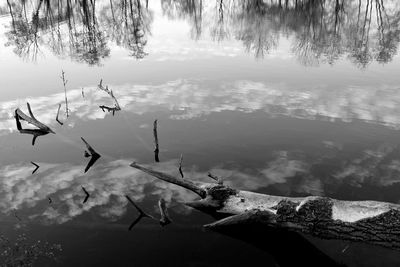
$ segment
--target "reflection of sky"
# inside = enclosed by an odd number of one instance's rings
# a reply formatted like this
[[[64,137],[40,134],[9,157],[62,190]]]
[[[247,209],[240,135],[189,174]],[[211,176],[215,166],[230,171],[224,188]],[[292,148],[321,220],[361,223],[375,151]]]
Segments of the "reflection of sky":
[[[350,86],[333,91],[327,90],[325,86],[317,86],[313,88],[303,89],[291,88],[282,84],[267,84],[249,81],[223,82],[218,83],[194,80],[178,80],[158,85],[122,85],[118,86],[110,85],[123,111],[136,114],[143,114],[157,110],[177,112],[172,118],[177,119],[191,119],[214,112],[239,110],[245,112],[252,112],[261,110],[271,115],[285,115],[291,117],[311,120],[320,119],[340,120],[350,122],[355,119],[392,127],[396,129],[400,127],[400,97],[398,87],[383,86],[379,87],[366,87]],[[13,118],[13,110],[20,106],[24,111],[26,101],[30,102],[36,116],[44,123],[53,126],[58,123],[54,120],[59,103],[63,105],[61,111],[65,109],[63,93],[59,93],[46,96],[0,102],[0,131],[16,131],[15,122]],[[109,95],[93,87],[84,88],[84,98],[81,89],[68,91],[69,108],[73,117],[86,121],[105,118],[106,114],[99,109],[100,105],[114,106],[113,102]]]

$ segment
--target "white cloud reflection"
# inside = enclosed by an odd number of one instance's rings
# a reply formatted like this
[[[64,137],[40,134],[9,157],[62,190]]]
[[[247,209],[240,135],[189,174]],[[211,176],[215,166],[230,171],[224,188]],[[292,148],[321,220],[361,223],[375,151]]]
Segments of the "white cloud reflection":
[[[131,160],[114,160],[102,165],[96,165],[89,173],[83,174],[84,165],[37,163],[41,166],[37,173],[31,174],[32,168],[30,164],[18,164],[3,166],[0,170],[0,212],[9,214],[14,210],[22,210],[27,213],[29,218],[48,223],[64,223],[84,213],[92,210],[98,215],[108,220],[114,220],[124,215],[127,207],[126,193],[138,202],[146,201],[146,197],[164,198],[168,202],[181,202],[193,200],[197,196],[185,189],[150,177],[142,172],[130,167]],[[289,160],[286,156],[281,155],[275,160],[266,164],[266,168],[261,168],[254,174],[250,174],[237,169],[228,169],[216,166],[209,171],[224,178],[226,184],[238,189],[255,191],[273,184],[289,182],[292,178],[298,180],[293,191],[307,193],[323,194],[320,183],[309,177],[306,165],[298,161]],[[171,161],[151,165],[150,167],[179,176],[177,166],[179,160],[169,160]],[[187,179],[199,181],[210,182],[206,172],[197,171],[196,166],[188,167],[185,175]],[[85,187],[91,194],[89,201],[83,205],[82,201],[84,196],[81,186]],[[48,196],[53,200],[52,205],[48,204]]]
[[[249,81],[223,82],[214,83],[198,80],[177,80],[158,85],[110,85],[122,108],[121,112],[138,114],[142,114],[156,110],[167,110],[176,114],[171,116],[174,119],[189,119],[216,112],[237,110],[248,112],[262,110],[272,115],[284,115],[297,118],[313,120],[318,119],[337,119],[348,122],[357,119],[400,129],[400,89],[385,86],[376,87],[348,87],[329,90],[322,86],[306,89],[290,88],[282,84],[267,84]],[[16,130],[13,114],[13,110],[21,106],[24,110],[27,100],[31,103],[35,116],[45,123],[53,126],[57,124],[55,120],[58,104],[64,101],[64,94],[60,93],[47,96],[0,102],[0,131],[4,133]],[[72,112],[69,122],[73,124],[75,119],[88,120],[103,119],[107,114],[99,109],[98,105],[106,105],[113,106],[112,99],[105,93],[93,87],[85,87],[85,99],[81,94],[81,89],[68,91],[69,106]]]

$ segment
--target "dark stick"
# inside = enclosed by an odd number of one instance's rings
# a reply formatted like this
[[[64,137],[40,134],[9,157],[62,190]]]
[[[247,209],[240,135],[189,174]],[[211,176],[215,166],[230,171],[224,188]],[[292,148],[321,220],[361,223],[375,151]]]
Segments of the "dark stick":
[[[159,162],[159,145],[158,141],[157,124],[157,119],[156,119],[153,124],[153,131],[155,147],[154,151],[155,159],[156,162]]]
[[[146,218],[155,219],[154,217],[146,213],[136,204],[135,203],[129,196],[125,195],[125,196],[127,199],[135,208],[139,213],[139,215],[131,224],[128,229],[130,231],[142,218]]]
[[[93,148],[93,147],[89,145],[83,137],[81,137],[82,140],[85,144],[89,152],[85,151],[85,157],[89,156],[89,154],[91,158],[86,167],[84,172],[86,173],[90,168],[101,156],[101,155],[96,152]]]
[[[37,167],[32,171],[32,175],[33,174],[38,170],[40,166],[37,164],[31,161],[31,165],[32,164],[35,166]]]
[[[61,125],[63,125],[63,124],[59,119],[59,113],[61,106],[61,104],[59,104],[57,113],[56,117],[56,121]]]
[[[184,178],[184,175],[182,169],[183,156],[182,153],[180,157],[179,168],[179,172],[182,178]]]
[[[83,203],[86,203],[88,200],[90,196],[90,195],[86,189],[82,186],[81,185],[82,189],[86,195],[85,200],[84,198]]]
[[[167,209],[165,200],[164,199],[160,199],[158,203],[158,204],[160,211],[161,217],[159,221],[161,226],[165,226],[171,223],[172,221],[169,216]]]

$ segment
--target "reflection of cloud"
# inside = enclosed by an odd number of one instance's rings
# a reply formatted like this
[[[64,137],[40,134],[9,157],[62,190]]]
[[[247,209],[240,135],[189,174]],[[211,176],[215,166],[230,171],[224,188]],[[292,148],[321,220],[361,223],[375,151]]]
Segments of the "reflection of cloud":
[[[387,146],[383,145],[374,150],[368,150],[364,151],[362,156],[346,164],[343,169],[335,173],[333,176],[338,181],[347,183],[353,186],[360,187],[365,184],[371,184],[381,186],[389,186],[400,181],[400,169],[399,152],[398,147]]]
[[[140,201],[145,197],[145,186],[150,194],[156,194],[168,200],[185,201],[192,200],[194,195],[186,190],[172,185],[157,181],[149,184],[154,180],[142,172],[129,167],[131,161],[125,160],[116,160],[106,164],[97,166],[92,173],[83,174],[84,165],[54,164],[40,163],[40,171],[34,175],[30,174],[32,166],[20,164],[6,166],[0,169],[0,174],[3,178],[0,182],[0,210],[6,214],[14,209],[35,207],[41,201],[46,201],[50,195],[54,203],[43,212],[40,216],[50,221],[65,222],[93,208],[97,208],[101,216],[111,219],[119,217],[125,213],[126,203],[125,194],[129,194],[133,198]],[[82,205],[83,194],[81,184],[91,193],[90,201]],[[157,166],[168,172],[177,162],[166,162]]]
[[[28,217],[34,219],[42,219],[46,222],[64,223],[85,212],[93,210],[99,215],[107,219],[114,220],[125,214],[127,203],[124,195],[128,195],[139,202],[148,197],[162,197],[168,202],[181,202],[193,200],[196,195],[185,189],[150,177],[146,174],[129,166],[132,161],[128,160],[115,160],[95,167],[91,172],[83,173],[84,165],[39,163],[40,171],[32,176],[31,171],[32,167],[27,164],[17,164],[5,166],[0,169],[0,193],[0,212],[8,213],[15,209],[22,209],[30,213]],[[289,182],[293,179],[298,180],[292,190],[296,192],[322,194],[320,182],[310,178],[306,171],[306,167],[304,163],[294,160],[290,160],[284,155],[280,155],[277,159],[269,163],[265,168],[260,170],[255,174],[251,174],[235,169],[231,170],[219,167],[214,168],[210,171],[224,178],[226,184],[235,188],[245,190],[256,190],[273,184]],[[177,159],[161,163],[153,164],[151,168],[178,176]],[[191,171],[185,172],[188,180],[210,182],[206,172],[197,171],[194,166]],[[84,194],[81,188],[82,184],[88,190],[91,196],[88,202],[82,204]],[[52,198],[53,202],[50,206],[47,203],[48,196]]]
[[[307,90],[290,88],[280,84],[270,85],[248,81],[239,81],[231,83],[222,83],[210,84],[205,81],[178,80],[159,85],[130,85],[110,86],[118,100],[123,112],[129,112],[139,114],[161,109],[176,112],[171,118],[178,119],[189,119],[213,112],[219,112],[229,110],[239,110],[246,112],[261,110],[273,115],[281,115],[312,120],[325,117],[347,121],[358,119],[393,127],[400,128],[400,90],[386,87],[377,88],[363,87],[338,88],[334,91],[321,87],[312,88]],[[24,107],[27,99],[30,103],[36,116],[42,121],[50,125],[56,125],[55,117],[57,109],[59,103],[63,103],[63,93],[41,97],[22,99],[0,103],[0,130],[7,131],[16,130],[12,115],[13,110],[18,107]],[[98,108],[99,105],[113,105],[112,99],[107,94],[92,87],[85,89],[86,95],[82,98],[80,89],[68,91],[69,106],[72,111],[72,115],[69,120],[73,121],[74,116],[84,120],[102,119],[107,115]]]

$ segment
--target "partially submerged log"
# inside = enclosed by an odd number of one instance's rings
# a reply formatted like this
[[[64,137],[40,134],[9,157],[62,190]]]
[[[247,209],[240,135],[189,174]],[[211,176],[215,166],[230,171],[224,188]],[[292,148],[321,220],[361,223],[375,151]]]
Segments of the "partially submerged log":
[[[101,156],[101,155],[97,153],[89,143],[82,137],[81,138],[82,140],[85,144],[88,150],[87,152],[85,149],[84,156],[87,157],[91,157],[90,161],[88,162],[86,167],[84,171],[86,173],[90,168]]]
[[[29,111],[30,116],[27,115],[18,108],[15,110],[15,114],[14,116],[15,118],[18,131],[22,134],[29,134],[33,135],[32,144],[33,145],[34,145],[37,137],[51,133],[55,134],[55,132],[49,127],[36,119],[32,111],[29,103],[27,103],[28,113]],[[20,120],[23,120],[30,124],[31,124],[37,127],[39,129],[26,129],[22,128],[22,126]]]
[[[133,163],[131,167],[141,170],[157,178],[180,186],[192,191],[200,196],[200,200],[184,203],[207,214],[225,216],[227,217],[204,227],[211,230],[222,228],[229,225],[241,224],[245,222],[256,221],[266,227],[288,230],[312,235],[320,238],[353,241],[358,241],[400,250],[400,205],[390,203],[374,201],[347,201],[337,200],[326,197],[313,196],[307,197],[293,197],[275,196],[233,189],[221,184],[196,183],[185,179],[180,179],[164,173]]]

